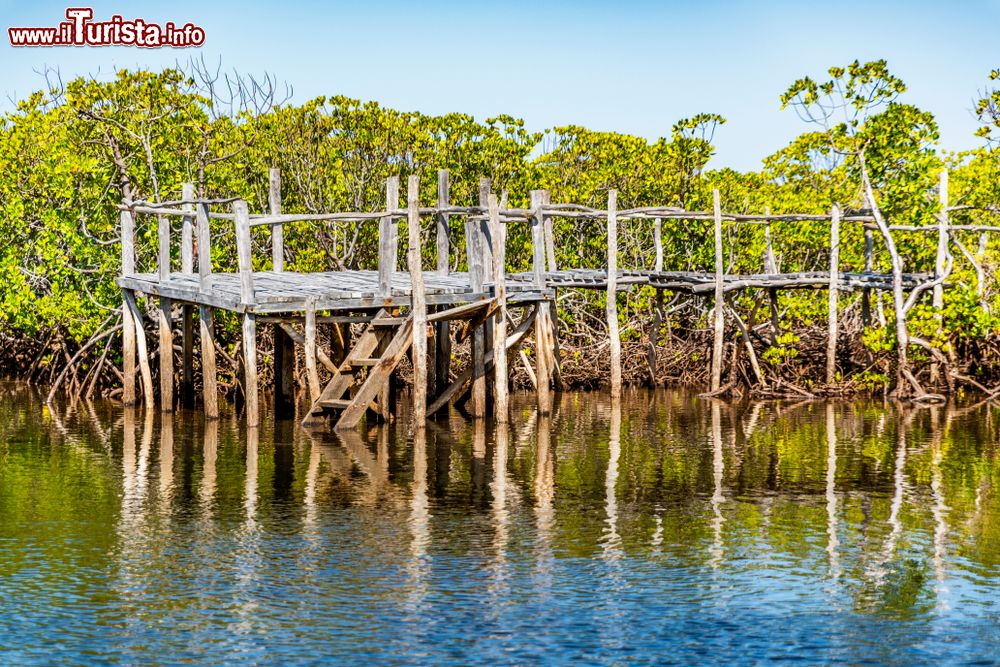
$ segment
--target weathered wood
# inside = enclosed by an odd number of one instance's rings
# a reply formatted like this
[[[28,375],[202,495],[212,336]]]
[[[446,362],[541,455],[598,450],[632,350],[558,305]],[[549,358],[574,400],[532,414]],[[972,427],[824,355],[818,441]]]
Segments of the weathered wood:
[[[306,307],[304,329],[305,333],[304,340],[304,354],[310,398],[312,402],[318,401],[321,393],[321,388],[317,365],[317,339],[316,312],[314,303],[310,303]]]
[[[941,210],[937,217],[937,245],[935,263],[935,278],[941,277],[945,272],[948,252],[949,234],[948,226],[949,218],[948,206],[949,194],[949,182],[948,169],[943,169],[940,175],[939,186],[939,198]],[[939,283],[933,287],[932,298],[932,306],[938,334],[943,330],[943,284]],[[931,383],[938,383],[940,371],[938,362],[935,358],[931,363],[930,376]],[[982,289],[982,280],[977,286],[977,290]]]
[[[199,320],[201,355],[204,412],[207,419],[215,419],[219,417],[217,380],[217,371],[214,332],[214,320],[211,308],[202,305],[199,309]]]
[[[718,391],[721,385],[721,375],[724,340],[725,317],[724,310],[724,291],[723,278],[724,272],[722,238],[722,219],[719,189],[713,189],[714,227],[715,273],[714,306],[714,330],[713,351],[711,365],[711,392]]]
[[[260,425],[258,376],[256,338],[256,326],[255,315],[251,313],[243,314],[242,329],[243,363],[246,421],[248,427],[256,427]]]
[[[780,333],[780,318],[778,302],[778,290],[772,286],[767,289],[769,303],[771,326],[771,346],[777,345],[777,339]],[[778,266],[773,247],[770,221],[765,226],[765,244],[766,248],[764,260],[764,269],[766,273],[773,274],[778,274]],[[765,207],[765,216],[770,216],[770,207]]]
[[[210,212],[208,204],[201,204],[196,206],[196,213],[198,244],[197,246],[199,278],[199,287],[202,292],[207,291],[211,284],[212,269],[210,225]]]
[[[654,269],[657,273],[663,270],[664,254],[662,240],[662,225],[661,218],[658,217],[654,219],[654,234],[655,256]]]
[[[184,408],[191,408],[194,404],[194,351],[193,306],[186,302],[182,307],[182,356],[181,403]],[[182,220],[181,256],[182,272],[186,274],[194,274],[194,227],[195,215],[194,204],[188,202],[194,199],[194,183],[185,183],[182,187],[182,197],[185,201],[183,208],[187,213]]]
[[[352,404],[342,412],[335,426],[337,430],[355,427],[368,409],[371,402],[388,380],[390,376],[411,345],[413,338],[413,318],[407,318],[403,325],[398,329],[382,354],[380,363],[371,369],[367,378],[352,399]],[[352,357],[357,349],[352,350]],[[424,425],[422,420],[419,424]]]
[[[493,260],[493,247],[492,234],[488,217],[480,215],[477,219],[479,247],[482,257],[480,265],[483,269],[484,277],[492,274]],[[478,199],[479,205],[484,211],[488,210],[488,202],[491,191],[491,179],[482,176],[479,182]]]
[[[545,242],[547,265],[548,271],[558,271],[555,257],[554,244],[553,216],[543,214],[543,226]],[[549,206],[551,199],[551,195],[548,190],[544,190],[542,202],[544,206]]]
[[[535,364],[537,408],[540,414],[551,413],[552,403],[550,370],[548,366],[548,355],[545,351],[547,337],[546,328],[548,321],[548,302],[543,300],[539,304],[539,309],[534,319],[535,331]],[[531,218],[532,254],[532,281],[537,289],[544,290],[545,286],[544,221],[543,209],[546,194],[541,189],[530,192],[530,205],[534,213]]]
[[[472,369],[473,377],[472,406],[472,415],[477,418],[482,418],[486,412],[486,382],[484,361],[485,357],[485,336],[482,328],[477,328],[473,334],[472,351]],[[485,269],[483,263],[482,237],[480,225],[470,217],[466,221],[465,229],[466,233],[466,253],[469,271],[469,282],[471,290],[475,293],[483,292]],[[480,187],[484,186],[481,180]]]
[[[122,314],[123,330],[123,392],[122,396],[124,405],[129,406],[136,405],[136,324],[129,307],[127,298],[123,292]],[[121,265],[123,275],[132,275],[135,271],[135,232],[133,215],[130,211],[122,210],[120,216]]]
[[[663,290],[656,289],[650,329],[648,335],[647,362],[647,366],[649,374],[649,387],[655,387],[657,382],[656,377],[657,373],[658,357],[659,335],[662,324],[663,302]]]
[[[170,225],[169,218],[164,215],[157,215],[157,231],[158,243],[157,266],[159,278],[160,282],[166,282],[170,279],[171,266],[170,233]]]
[[[273,347],[273,387],[274,410],[276,418],[282,419],[294,416],[295,399],[295,350],[293,341],[279,324],[275,324],[272,331]]]
[[[611,189],[608,194],[607,233],[607,275],[606,312],[609,336],[610,348],[611,380],[611,399],[617,399],[621,398],[622,388],[621,347],[617,307],[617,254],[618,250],[617,231],[617,190]]]
[[[826,362],[826,384],[833,384],[836,378],[836,357],[838,333],[838,316],[837,309],[840,271],[839,269],[840,233],[840,207],[835,203],[831,212],[830,243],[830,272],[828,292],[828,336]]]
[[[493,271],[494,293],[497,306],[493,340],[494,380],[494,412],[497,423],[506,424],[509,419],[508,386],[509,381],[506,354],[507,340],[506,269],[506,226],[500,222],[498,201],[495,195],[491,194],[488,201],[489,217],[494,245],[493,252]]]
[[[873,269],[873,257],[874,245],[873,230],[866,228],[864,231],[864,273],[871,273]],[[862,292],[861,311],[863,328],[868,328],[871,324],[871,294],[872,290],[869,288],[864,288]]]
[[[434,373],[435,383],[433,395],[437,395],[449,385],[451,370],[451,346],[450,325],[448,321],[441,321],[436,324],[435,335],[435,368]],[[437,258],[437,274],[447,277],[450,269],[449,261],[450,250],[449,233],[450,216],[446,213],[439,213],[436,217],[437,228],[436,232]],[[449,170],[441,169],[438,173],[438,208],[448,208],[450,199]]]
[[[232,205],[235,218],[236,240],[238,265],[240,280],[240,300],[243,305],[253,305],[255,301],[255,289],[252,264],[252,254],[247,203],[243,200],[236,200]]]
[[[133,320],[136,336],[137,357],[139,364],[143,390],[144,404],[150,409],[154,403],[154,393],[148,351],[147,341],[143,321],[143,315],[136,302],[134,292],[130,290],[123,290],[126,303]]]
[[[283,272],[284,265],[283,225],[278,223],[271,226],[272,254],[272,270],[276,272]],[[275,215],[281,215],[281,178],[279,169],[272,167],[269,171],[269,188],[268,195],[270,214]]]
[[[421,260],[420,216],[419,211],[419,175],[410,175],[408,181],[407,205],[408,209],[407,227],[408,231],[408,266],[411,282],[411,309],[413,324],[412,346],[414,375],[412,392],[413,398],[413,422],[419,428],[426,422],[427,398],[427,307]]]
[[[378,289],[378,295],[383,298],[391,296],[391,284],[393,274],[396,270],[398,254],[398,225],[392,216],[383,216],[379,221]],[[387,179],[386,184],[386,210],[393,210],[398,207],[399,178],[394,176]]]
[[[318,344],[314,347],[317,360],[331,373],[338,374],[338,365],[343,362],[343,354],[340,354],[339,361],[336,361],[332,358]],[[305,337],[286,322],[276,322],[287,336],[295,343],[303,347],[304,352],[307,344]],[[343,349],[338,346],[336,333],[331,333],[331,340],[332,346],[336,350]],[[314,319],[317,323],[322,320],[318,316]],[[262,318],[258,318],[259,324]]]
[[[162,412],[169,412],[173,411],[174,391],[173,339],[172,332],[172,318],[171,313],[172,303],[171,299],[160,296],[159,301],[158,315],[159,331],[159,362],[160,384],[160,407]]]

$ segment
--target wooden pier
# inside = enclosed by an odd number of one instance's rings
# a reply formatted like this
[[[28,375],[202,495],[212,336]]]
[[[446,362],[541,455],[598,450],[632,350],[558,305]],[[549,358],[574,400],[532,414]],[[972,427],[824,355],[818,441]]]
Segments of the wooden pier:
[[[181,200],[166,202],[127,201],[121,205],[122,273],[117,282],[123,292],[124,403],[137,403],[136,379],[140,377],[143,402],[169,412],[175,407],[174,339],[181,337],[181,400],[189,406],[193,401],[196,309],[198,314],[204,412],[209,419],[219,416],[214,315],[219,309],[237,314],[242,320],[241,380],[247,424],[260,424],[257,329],[262,325],[273,326],[274,402],[278,415],[294,414],[296,345],[303,350],[310,406],[302,421],[318,425],[333,417],[336,429],[355,428],[363,418],[394,419],[398,365],[409,355],[413,369],[412,414],[419,423],[451,402],[468,399],[472,417],[483,418],[492,406],[497,421],[507,421],[508,367],[530,336],[534,341],[534,378],[541,413],[551,410],[551,390],[560,383],[555,294],[561,288],[605,291],[612,362],[611,393],[621,394],[621,368],[616,293],[640,286],[713,298],[718,305],[729,291],[756,288],[767,289],[773,305],[778,289],[830,289],[830,338],[835,350],[838,290],[893,290],[893,275],[871,272],[871,243],[866,243],[866,271],[845,274],[838,265],[840,223],[873,224],[874,218],[865,212],[843,215],[835,206],[828,215],[738,215],[722,213],[717,192],[713,212],[686,211],[668,206],[618,210],[616,192],[610,192],[607,210],[551,202],[547,191],[531,192],[531,209],[509,209],[482,179],[477,207],[450,204],[448,172],[439,170],[436,205],[421,206],[417,176],[409,177],[406,208],[399,207],[399,179],[387,180],[384,211],[302,214],[282,213],[280,173],[270,170],[269,211],[251,214],[244,199],[196,199],[193,186],[184,186]],[[378,265],[369,269],[302,273],[285,269],[284,228],[287,224],[378,224]],[[776,221],[814,222],[831,225],[831,264],[828,272],[779,273],[770,246],[769,224]],[[717,263],[712,271],[663,271],[662,223],[671,220],[713,220]],[[600,268],[556,267],[553,218],[585,218],[607,223],[607,264]],[[768,252],[763,274],[726,275],[722,262],[722,227],[725,221],[767,225]],[[617,233],[622,220],[643,221],[654,229],[650,266],[618,268]],[[506,251],[507,228],[517,224],[529,226],[532,250],[531,271],[510,271]],[[235,237],[236,271],[213,272],[211,222],[220,219]],[[137,271],[136,229],[142,217],[156,221],[158,244],[154,271]],[[153,388],[150,347],[143,324],[142,299],[154,299],[158,335],[159,393]],[[714,308],[713,391],[719,388],[722,342],[727,308]],[[252,227],[270,228],[270,270],[255,270]],[[437,264],[433,269],[422,266],[421,220],[433,219]],[[941,266],[932,274],[901,275],[904,290],[918,290],[942,283]],[[471,340],[472,355],[468,368],[452,369],[452,344]],[[336,344],[326,351],[318,342],[317,325],[336,327]],[[402,227],[408,241],[405,269],[400,264],[398,241]],[[450,247],[458,224],[464,229],[465,248]],[[180,219],[179,253],[170,221]],[[450,270],[452,255],[467,268],[459,273]],[[320,365],[331,375],[324,387],[320,381]],[[360,330],[352,339],[350,326]],[[659,311],[652,314],[657,329]]]

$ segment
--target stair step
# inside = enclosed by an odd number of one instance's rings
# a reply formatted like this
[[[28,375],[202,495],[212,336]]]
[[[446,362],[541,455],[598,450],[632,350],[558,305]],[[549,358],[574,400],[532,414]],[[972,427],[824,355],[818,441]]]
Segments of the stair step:
[[[377,365],[382,360],[379,358],[360,358],[358,359],[352,359],[348,361],[352,367],[369,367]]]
[[[397,327],[404,323],[409,318],[403,317],[380,317],[371,321],[371,325],[374,327]]]
[[[353,401],[346,399],[330,399],[321,401],[320,405],[325,408],[343,410],[350,406]]]

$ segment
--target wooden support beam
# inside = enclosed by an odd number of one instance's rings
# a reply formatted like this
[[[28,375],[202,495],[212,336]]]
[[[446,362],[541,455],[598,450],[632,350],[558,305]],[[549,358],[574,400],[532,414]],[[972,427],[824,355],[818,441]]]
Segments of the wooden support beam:
[[[284,269],[284,258],[283,227],[281,223],[271,225],[272,255],[272,270],[281,273]],[[271,215],[281,215],[281,177],[279,168],[272,167],[269,171],[269,207]]]
[[[538,305],[538,311],[534,319],[535,333],[535,365],[537,407],[540,414],[550,414],[552,407],[552,401],[549,362],[549,356],[545,351],[547,337],[546,328],[549,318],[549,302],[543,299]],[[541,210],[545,200],[544,190],[535,190],[530,192],[530,207],[535,211],[531,219],[531,230],[533,254],[532,259],[532,276],[534,285],[541,291],[545,289],[544,215]]]
[[[485,336],[482,328],[477,328],[473,334],[472,351],[472,415],[476,418],[482,418],[486,412],[485,342]],[[476,221],[467,218],[465,227],[466,235],[466,253],[469,272],[470,289],[475,293],[481,293],[483,290],[485,271],[482,260],[484,255],[481,247],[482,243],[480,228]]]
[[[154,404],[154,394],[147,343],[143,321],[143,315],[136,302],[134,292],[130,290],[123,290],[125,301],[133,321],[136,335],[137,356],[140,368],[145,406],[150,409]]]
[[[664,254],[662,240],[662,223],[660,218],[654,218],[654,234],[655,256],[654,271],[659,272],[663,271]]]
[[[607,277],[606,312],[610,344],[611,382],[611,399],[617,399],[621,398],[622,388],[621,347],[617,307],[617,254],[618,250],[617,233],[617,191],[612,189],[608,194],[607,225]]]
[[[496,195],[491,194],[488,201],[489,219],[494,244],[493,253],[493,271],[494,293],[496,304],[496,316],[493,341],[494,381],[494,414],[498,424],[506,424],[509,420],[508,383],[509,382],[506,351],[507,340],[506,273],[506,229],[499,217],[499,206]]]
[[[182,307],[182,358],[181,403],[184,408],[192,408],[194,404],[194,351],[193,306],[186,302]],[[193,183],[185,183],[182,187],[182,197],[186,202],[182,207],[187,214],[182,219],[182,233],[181,250],[182,272],[186,274],[194,274],[194,240],[195,208],[193,203],[186,203],[194,199],[195,188]]]
[[[199,306],[199,320],[203,393],[204,412],[207,419],[215,419],[219,417],[217,380],[217,371],[214,330],[214,320],[211,307],[206,306]]]
[[[317,365],[317,334],[315,300],[310,300],[306,306],[304,329],[305,333],[304,342],[304,354],[310,398],[311,403],[315,403],[320,398],[321,388]]]
[[[449,321],[441,321],[436,324],[435,335],[435,367],[434,374],[435,384],[432,394],[436,396],[447,388],[450,381],[451,367],[451,346],[450,325]],[[449,238],[449,230],[450,216],[446,213],[440,213],[436,216],[437,230],[437,274],[447,276],[450,272],[449,257],[450,253]],[[442,169],[437,172],[438,182],[437,192],[439,209],[449,207],[450,195],[449,170]]]
[[[489,178],[481,177],[479,183],[479,205],[487,214],[479,217],[478,224],[478,244],[483,256],[481,261],[483,281],[492,277],[493,268],[494,242],[488,216],[488,209],[489,197],[491,193],[491,182]],[[476,363],[483,361],[487,352],[493,348],[493,319],[487,319],[474,333],[474,345]],[[482,409],[478,411],[479,416],[484,416],[491,404],[492,396],[491,368],[483,362],[482,392],[483,396]],[[481,338],[481,343],[476,342],[477,337]]]
[[[196,206],[197,235],[198,239],[197,247],[199,278],[199,287],[202,292],[207,292],[211,285],[212,263],[210,225],[211,215],[209,205],[204,203]]]
[[[657,382],[658,349],[659,343],[659,335],[662,324],[663,302],[663,289],[656,289],[650,328],[648,336],[647,361],[647,366],[649,374],[649,387],[655,387]]]
[[[122,316],[123,320],[123,403],[128,407],[136,404],[136,324],[128,303],[129,290],[123,290]],[[135,273],[135,231],[133,215],[129,210],[121,210],[120,215],[120,233],[122,274],[127,276]]]
[[[172,321],[171,311],[172,303],[170,299],[161,296],[158,300],[159,346],[160,398],[160,407],[162,412],[172,412],[174,399],[174,379],[173,350]]]
[[[410,175],[408,181],[407,207],[408,211],[407,225],[408,231],[408,265],[411,281],[411,310],[413,321],[413,339],[412,343],[414,376],[412,393],[413,397],[413,420],[417,428],[422,428],[426,420],[427,408],[427,310],[425,289],[422,270],[419,204],[419,175]]]
[[[391,296],[391,280],[397,266],[398,250],[398,226],[393,216],[385,216],[379,219],[378,295],[384,299]],[[391,211],[398,208],[399,178],[395,176],[386,179],[386,210]]]
[[[873,272],[873,258],[874,242],[873,231],[866,227],[864,231],[864,272],[867,274]],[[867,287],[862,290],[861,314],[863,327],[866,329],[871,326],[871,297],[872,289]]]
[[[774,275],[779,271],[773,245],[770,220],[770,208],[766,206],[764,210],[767,221],[764,227],[766,250],[765,248],[764,267],[765,273]],[[778,290],[774,287],[768,287],[767,290],[769,303],[771,324],[771,345],[777,345],[777,339],[780,334],[780,316],[778,302]]]
[[[247,427],[256,427],[260,425],[256,333],[256,322],[254,313],[244,313],[242,323],[242,336],[243,358],[245,405]]]
[[[949,222],[948,208],[949,198],[949,180],[948,169],[943,169],[940,175],[939,188],[939,198],[941,210],[937,217],[937,245],[935,263],[935,278],[939,278],[945,273],[948,252],[949,234],[948,226]],[[943,331],[943,283],[933,286],[932,305],[938,336]],[[938,362],[935,358],[931,363],[930,380],[933,385],[939,381],[940,371]],[[982,281],[978,280],[977,291],[981,296],[983,287]]]
[[[714,314],[714,330],[713,351],[711,365],[711,392],[717,391],[721,385],[721,375],[725,328],[724,287],[724,265],[722,241],[722,217],[719,190],[713,189],[715,267]]]
[[[839,283],[840,207],[835,203],[831,212],[830,245],[830,263],[828,297],[828,337],[826,363],[826,384],[833,384],[836,378],[836,357],[838,333],[838,319],[837,310]]]
[[[545,242],[547,266],[548,271],[553,272],[558,270],[555,256],[554,245],[554,238],[553,221],[552,216],[543,214],[543,227]],[[543,190],[542,204],[546,206],[551,203],[551,193],[547,190]]]

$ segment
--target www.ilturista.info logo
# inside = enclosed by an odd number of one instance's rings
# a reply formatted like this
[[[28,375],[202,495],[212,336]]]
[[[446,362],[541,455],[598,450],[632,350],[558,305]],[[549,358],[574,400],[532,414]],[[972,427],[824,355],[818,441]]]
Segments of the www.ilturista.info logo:
[[[169,22],[162,25],[139,18],[128,20],[119,15],[114,15],[107,21],[93,22],[93,8],[66,8],[65,16],[69,20],[61,22],[56,27],[8,27],[8,34],[11,45],[17,47],[88,46],[134,46],[146,48],[171,47],[175,48],[198,47],[205,43],[205,29],[188,22],[182,26]]]

